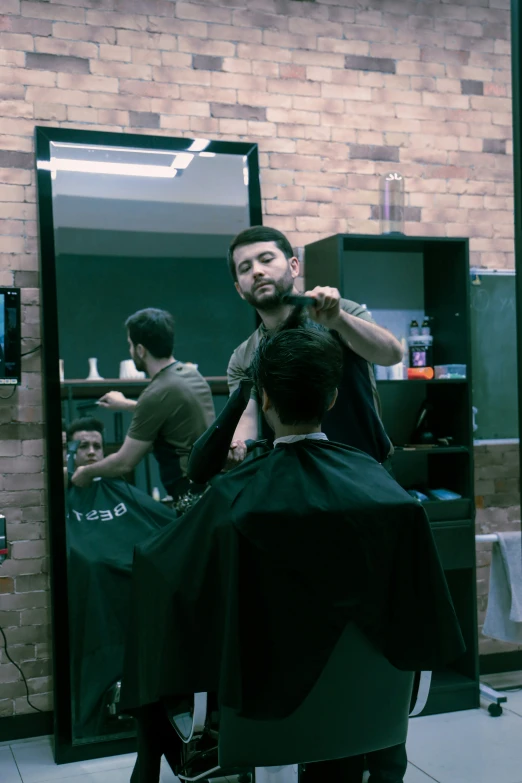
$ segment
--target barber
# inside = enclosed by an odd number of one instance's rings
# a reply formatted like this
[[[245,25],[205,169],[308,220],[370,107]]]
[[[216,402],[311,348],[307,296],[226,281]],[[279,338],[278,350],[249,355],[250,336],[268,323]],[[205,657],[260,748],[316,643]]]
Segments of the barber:
[[[161,481],[176,505],[190,491],[196,494],[204,489],[191,484],[186,474],[188,458],[193,444],[215,419],[215,411],[210,387],[194,365],[181,363],[174,358],[174,322],[172,316],[164,310],[149,308],[135,313],[126,320],[126,327],[130,354],[138,371],[145,371],[151,380],[137,401],[128,399],[119,391],[111,391],[99,400],[100,407],[114,411],[130,411],[134,415],[127,435],[119,451],[93,464],[78,467],[71,479],[74,485],[87,487],[95,477],[109,478],[118,477],[133,470],[143,457],[152,450],[159,465]]]
[[[337,333],[344,348],[344,371],[337,404],[324,420],[324,430],[329,438],[364,451],[381,463],[386,463],[393,450],[380,418],[380,406],[372,364],[390,366],[401,361],[402,351],[400,343],[389,331],[377,325],[364,307],[352,301],[342,299],[337,289],[329,287],[317,287],[305,294],[316,299],[316,305],[307,309],[310,318]],[[227,371],[229,390],[233,391],[248,374],[251,359],[261,340],[288,318],[292,308],[282,303],[285,294],[296,293],[295,282],[300,272],[300,265],[286,236],[272,228],[258,226],[245,230],[234,239],[229,250],[229,266],[238,294],[256,309],[262,322],[258,329],[233,352]],[[245,441],[258,437],[259,404],[253,395],[240,421],[231,446],[230,462],[240,462],[246,455]]]

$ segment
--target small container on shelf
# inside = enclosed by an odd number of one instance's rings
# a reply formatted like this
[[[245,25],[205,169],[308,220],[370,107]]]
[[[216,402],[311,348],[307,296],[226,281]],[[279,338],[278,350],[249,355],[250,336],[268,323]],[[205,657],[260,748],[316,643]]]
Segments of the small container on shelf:
[[[433,337],[428,335],[416,335],[408,337],[409,349],[409,364],[410,368],[429,367],[433,367],[432,360],[432,355]]]
[[[466,372],[466,364],[448,364],[446,365],[441,365],[435,366],[435,379],[464,379],[467,377]]]
[[[432,380],[434,377],[434,372],[433,367],[411,367],[407,369],[407,380]]]

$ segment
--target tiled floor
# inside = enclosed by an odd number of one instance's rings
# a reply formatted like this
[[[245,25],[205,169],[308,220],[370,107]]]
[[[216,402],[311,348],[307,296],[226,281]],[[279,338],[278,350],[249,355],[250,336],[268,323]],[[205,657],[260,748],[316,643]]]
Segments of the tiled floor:
[[[404,783],[496,783],[522,783],[522,691],[508,693],[508,702],[501,717],[491,718],[485,710],[474,710],[414,719],[410,723],[408,742],[408,755],[410,762]],[[0,745],[0,783],[128,783],[135,758],[134,754],[56,766],[53,761],[50,737],[43,737]],[[161,783],[176,783],[176,779],[166,764],[162,771]],[[495,682],[493,677],[487,681],[495,687],[508,686],[506,679]],[[518,681],[522,684],[522,672]]]

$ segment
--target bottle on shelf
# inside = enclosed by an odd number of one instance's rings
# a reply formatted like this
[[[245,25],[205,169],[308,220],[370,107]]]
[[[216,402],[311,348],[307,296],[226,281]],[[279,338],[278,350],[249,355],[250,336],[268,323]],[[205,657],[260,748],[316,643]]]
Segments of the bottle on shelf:
[[[424,335],[430,336],[431,332],[429,322],[429,317],[425,316],[421,326],[421,334]]]
[[[404,184],[404,180],[402,176],[399,172],[390,172],[381,177],[380,218],[380,228],[382,234],[404,234],[405,201]]]
[[[410,335],[411,336],[418,336],[420,333],[420,329],[417,320],[413,319],[410,324],[410,329],[409,327]]]

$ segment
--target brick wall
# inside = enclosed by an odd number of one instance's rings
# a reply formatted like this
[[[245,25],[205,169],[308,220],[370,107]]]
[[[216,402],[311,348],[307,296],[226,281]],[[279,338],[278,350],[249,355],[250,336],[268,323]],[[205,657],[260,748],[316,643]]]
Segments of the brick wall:
[[[377,233],[378,175],[396,167],[406,176],[408,197],[407,234],[470,237],[473,265],[513,267],[513,231],[509,19],[509,0],[315,0],[178,0],[0,0],[0,284],[22,286],[24,350],[31,350],[39,341],[39,295],[33,151],[34,124],[170,135],[206,136],[226,140],[246,139],[259,143],[265,222],[286,231],[297,247],[336,232]],[[23,663],[37,707],[51,708],[47,582],[46,515],[42,468],[43,438],[39,359],[37,353],[24,360],[23,384],[11,401],[0,401],[0,506],[8,518],[11,557],[0,568],[0,616],[13,658]],[[29,711],[17,672],[0,652],[0,716]],[[479,512],[495,525],[497,511]]]

